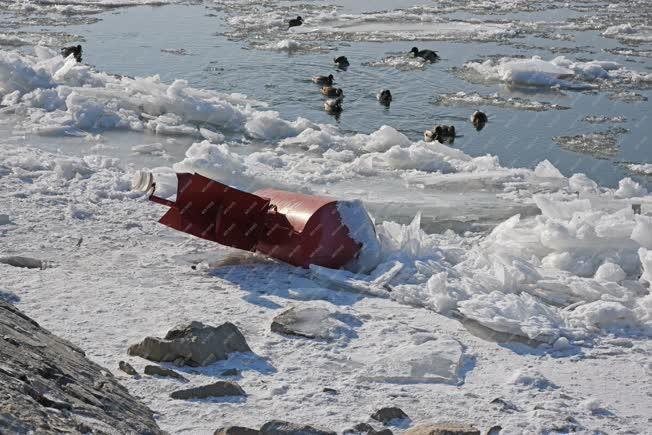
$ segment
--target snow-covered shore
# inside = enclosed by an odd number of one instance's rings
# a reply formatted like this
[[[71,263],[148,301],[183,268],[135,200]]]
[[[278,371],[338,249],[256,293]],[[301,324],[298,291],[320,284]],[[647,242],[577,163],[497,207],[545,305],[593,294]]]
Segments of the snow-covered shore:
[[[53,267],[32,271],[0,263],[1,295],[9,295],[21,309],[49,329],[84,349],[92,360],[114,369],[123,358],[140,370],[146,361],[125,355],[128,345],[148,335],[161,335],[178,323],[196,320],[215,325],[229,320],[240,327],[253,351],[206,367],[183,369],[192,386],[208,383],[227,367],[243,370],[239,382],[248,394],[246,401],[172,401],[173,380],[122,377],[126,386],[156,412],[159,425],[170,432],[210,433],[222,425],[258,426],[274,417],[342,430],[364,421],[378,408],[396,404],[410,416],[411,425],[430,421],[468,423],[486,429],[498,424],[508,433],[563,431],[646,432],[651,414],[652,297],[648,291],[652,273],[652,197],[643,186],[626,177],[615,190],[601,187],[582,173],[565,178],[548,160],[531,169],[503,167],[493,155],[474,157],[442,144],[414,142],[389,125],[369,134],[350,134],[301,118],[291,121],[241,95],[195,89],[182,80],[164,84],[158,77],[132,78],[109,75],[40,47],[33,55],[0,51],[0,93],[3,115],[19,121],[22,133],[61,139],[74,135],[99,143],[93,154],[82,157],[61,151],[45,151],[14,137],[3,138],[0,150],[0,237],[3,255],[24,255],[49,261]],[[156,223],[163,210],[131,190],[130,181],[138,167],[101,154],[104,131],[124,130],[194,138],[183,159],[154,169],[161,195],[174,195],[173,171],[195,171],[245,189],[270,185],[353,198],[358,194],[377,209],[397,203],[416,218],[405,226],[375,214],[382,255],[379,266],[367,275],[315,268],[304,270],[250,256],[177,233]],[[338,322],[324,339],[291,338],[269,331],[273,317],[291,305],[326,308]],[[540,59],[469,64],[477,71],[488,71],[503,81],[538,73],[558,79],[587,70],[621,71],[617,65],[571,64],[558,57],[555,69]],[[440,213],[446,217],[483,212],[484,200],[494,205],[483,217],[501,221],[488,232],[425,232],[420,218]],[[381,182],[392,188],[375,192],[356,187]],[[135,153],[161,149],[134,146]],[[436,380],[423,375],[423,371],[440,373]],[[409,425],[391,428],[399,433]]]

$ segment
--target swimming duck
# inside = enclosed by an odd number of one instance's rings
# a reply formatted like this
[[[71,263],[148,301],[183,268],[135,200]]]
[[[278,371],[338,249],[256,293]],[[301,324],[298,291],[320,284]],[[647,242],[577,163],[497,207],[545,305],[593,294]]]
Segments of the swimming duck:
[[[66,58],[72,54],[78,63],[82,61],[82,46],[80,45],[76,45],[78,46],[73,46],[65,47],[61,49],[61,55],[65,58]]]
[[[431,62],[433,62],[439,59],[439,57],[436,53],[435,51],[426,49],[424,50],[420,50],[416,47],[413,47],[410,52],[414,54],[414,57],[420,57]]]
[[[301,16],[297,16],[297,17],[298,18],[289,20],[289,24],[288,28],[289,28],[297,26],[301,26],[303,23],[302,17]]]
[[[328,86],[332,86],[333,82],[334,82],[334,78],[332,74],[328,75],[330,76],[318,76],[311,78],[314,83],[323,85]]]
[[[343,96],[343,92],[341,88],[337,88],[329,86],[323,86],[321,90],[322,94],[328,97],[333,97],[342,98]]]
[[[342,69],[346,69],[350,64],[346,56],[340,56],[334,59],[334,63],[337,64],[338,67]]]
[[[342,99],[340,98],[335,98],[333,99],[329,99],[324,102],[324,109],[328,112],[334,114],[340,113],[343,109],[342,108]]]
[[[487,115],[484,113],[480,111],[476,111],[471,115],[471,120],[476,130],[480,131],[484,127],[488,120]]]
[[[378,93],[377,98],[380,103],[386,106],[389,106],[392,100],[392,95],[389,89],[383,89]]]
[[[428,130],[424,131],[424,142],[431,142],[435,140],[441,143],[445,143],[449,144],[454,142],[455,136],[456,135],[454,126],[440,125],[435,125],[431,131]]]

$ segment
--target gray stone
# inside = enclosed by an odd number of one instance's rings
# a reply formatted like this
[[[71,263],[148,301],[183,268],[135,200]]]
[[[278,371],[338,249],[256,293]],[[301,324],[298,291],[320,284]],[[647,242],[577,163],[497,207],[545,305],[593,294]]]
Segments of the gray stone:
[[[487,432],[487,435],[499,435],[502,430],[502,427],[499,425],[494,425],[496,426],[492,426]]]
[[[185,377],[178,373],[172,370],[162,367],[155,365],[147,365],[144,370],[144,373],[151,376],[158,376],[169,377],[185,381],[188,381]]]
[[[128,363],[124,361],[119,361],[119,369],[124,372],[132,376],[137,376],[138,374],[136,370]]]
[[[224,370],[221,374],[221,376],[238,376],[240,375],[240,371],[238,369],[232,368],[230,369]]]
[[[498,397],[493,399],[490,403],[496,406],[499,411],[510,413],[516,411],[520,411],[520,410],[516,405],[509,401],[500,397]]]
[[[198,399],[216,397],[231,397],[246,396],[246,394],[242,388],[236,383],[227,381],[216,381],[218,382],[198,387],[175,391],[170,394],[170,397],[174,399],[181,399],[185,400],[192,399]]]
[[[109,371],[87,359],[82,351],[68,342],[50,333],[10,304],[0,301],[0,373],[0,433],[22,434],[33,433],[43,434],[76,433],[119,433],[162,434],[150,410],[132,396],[128,392]]]
[[[378,430],[374,429],[374,427],[367,423],[359,423],[352,428],[344,431],[342,435],[393,435],[392,431],[388,429],[384,429]]]
[[[129,346],[128,354],[159,362],[173,362],[177,365],[205,366],[219,360],[227,359],[229,353],[236,352],[247,352],[251,351],[244,337],[235,325],[228,322],[216,327],[205,325],[200,322],[193,321],[189,324],[179,326],[169,331],[163,339],[155,337],[146,337],[142,342]]]
[[[380,409],[370,416],[371,418],[380,422],[387,424],[394,420],[400,420],[408,418],[407,414],[397,407],[386,407]]]
[[[232,426],[228,427],[222,428],[216,430],[213,435],[259,435],[260,432],[257,430],[239,426]]]
[[[0,263],[6,264],[11,266],[23,268],[39,269],[43,269],[46,267],[45,263],[41,260],[27,257],[17,256],[8,256],[6,257],[0,257]]]
[[[308,307],[293,306],[275,317],[272,322],[270,331],[282,334],[298,336],[308,338],[317,338],[326,339],[333,338],[339,330],[345,329],[346,325],[342,322],[336,319],[328,309],[314,306]]]
[[[336,432],[324,429],[317,428],[309,425],[292,423],[278,420],[273,420],[264,424],[260,429],[260,434],[263,435],[336,435]]]
[[[325,393],[332,394],[336,394],[338,393],[336,389],[326,387],[321,390]]]
[[[403,435],[480,435],[481,433],[479,430],[471,426],[455,424],[433,424],[431,425],[421,426],[410,429]]]

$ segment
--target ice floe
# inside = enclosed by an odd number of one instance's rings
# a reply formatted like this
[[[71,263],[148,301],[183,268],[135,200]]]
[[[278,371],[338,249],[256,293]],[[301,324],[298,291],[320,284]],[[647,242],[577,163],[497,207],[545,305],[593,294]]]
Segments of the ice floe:
[[[566,89],[588,89],[598,86],[601,80],[612,81],[618,83],[652,83],[652,74],[632,71],[613,61],[600,61],[596,60],[585,62],[571,60],[561,55],[547,62],[537,55],[529,59],[514,58],[504,57],[496,60],[490,59],[483,62],[466,62],[462,73],[472,78],[492,82],[504,82],[512,85],[550,87],[558,87]]]

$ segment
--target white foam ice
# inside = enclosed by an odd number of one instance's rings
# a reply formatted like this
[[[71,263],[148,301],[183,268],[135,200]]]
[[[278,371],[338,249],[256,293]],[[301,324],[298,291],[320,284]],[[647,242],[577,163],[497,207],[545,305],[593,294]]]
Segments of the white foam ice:
[[[146,130],[165,135],[188,135],[222,141],[223,136],[219,131],[231,132],[262,140],[276,140],[297,134],[305,129],[316,125],[302,118],[292,122],[281,119],[277,112],[260,110],[265,105],[239,94],[228,94],[192,88],[185,80],[177,80],[170,84],[162,83],[158,76],[138,78],[118,77],[96,71],[87,65],[79,64],[71,57],[64,59],[55,51],[42,47],[35,47],[35,55],[27,55],[16,52],[0,51],[0,99],[4,105],[3,112],[21,115],[26,130],[41,134],[85,134],[91,131],[111,129]]]
[[[470,93],[459,91],[460,92],[439,95],[435,98],[434,103],[439,105],[450,106],[469,106],[473,107],[488,106],[502,107],[519,110],[537,111],[556,110],[568,110],[570,107],[553,103],[543,102],[515,97],[501,97],[496,93],[489,95],[482,95],[476,92]]]
[[[652,164],[646,163],[644,164],[628,164],[627,166],[630,171],[646,175],[652,175]]]
[[[578,89],[595,87],[602,80],[630,83],[647,83],[652,82],[652,74],[633,71],[626,68],[616,62],[595,60],[586,62],[576,61],[560,56],[547,61],[538,56],[527,59],[504,57],[496,60],[490,59],[483,62],[467,62],[464,66],[464,73],[476,76],[485,81],[494,81],[523,86],[559,87],[570,89]]]
[[[622,41],[628,42],[643,43],[652,42],[652,26],[648,26],[640,24],[633,25],[629,22],[624,24],[614,25],[606,28],[602,33],[603,36],[618,39]]]

